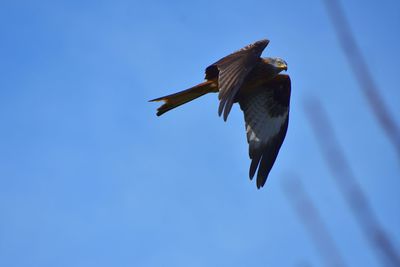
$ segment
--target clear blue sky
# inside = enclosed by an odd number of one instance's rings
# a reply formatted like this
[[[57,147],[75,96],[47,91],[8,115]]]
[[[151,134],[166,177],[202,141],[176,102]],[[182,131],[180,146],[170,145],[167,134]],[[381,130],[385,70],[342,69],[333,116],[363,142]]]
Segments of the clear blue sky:
[[[303,109],[304,100],[315,95],[325,106],[353,168],[383,226],[400,248],[400,165],[393,148],[373,117],[345,59],[321,1],[21,1],[6,1],[0,3],[0,266],[31,266],[35,267],[72,266],[323,266],[321,258],[282,190],[282,184],[288,173],[296,173],[320,211],[343,256],[350,266],[380,266],[341,196],[323,159]],[[249,161],[242,114],[238,106],[234,107],[226,124],[217,115],[217,95],[209,95],[158,118],[154,115],[157,105],[146,100],[183,89],[202,81],[204,68],[226,54],[263,37],[272,40],[263,56],[278,56],[287,60],[293,83],[290,124],[286,140],[265,187],[260,191],[248,178]],[[366,1],[345,0],[345,9],[363,53],[367,58],[385,101],[400,124],[399,83],[400,3],[396,0]]]

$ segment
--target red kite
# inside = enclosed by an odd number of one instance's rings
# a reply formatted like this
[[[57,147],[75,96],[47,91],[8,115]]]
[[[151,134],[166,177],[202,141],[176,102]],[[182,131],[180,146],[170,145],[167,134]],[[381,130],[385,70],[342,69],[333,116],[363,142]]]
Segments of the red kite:
[[[262,58],[261,55],[270,40],[260,40],[241,49],[223,58],[206,68],[205,77],[206,81],[186,90],[152,100],[150,101],[164,101],[164,103],[157,111],[157,116],[208,93],[218,92],[219,104],[218,114],[226,121],[233,104],[238,102],[244,114],[251,163],[249,173],[251,180],[257,171],[257,188],[264,186],[270,171],[275,161],[286,134],[288,125],[291,84],[290,77],[279,73],[287,68],[287,63],[279,58]]]

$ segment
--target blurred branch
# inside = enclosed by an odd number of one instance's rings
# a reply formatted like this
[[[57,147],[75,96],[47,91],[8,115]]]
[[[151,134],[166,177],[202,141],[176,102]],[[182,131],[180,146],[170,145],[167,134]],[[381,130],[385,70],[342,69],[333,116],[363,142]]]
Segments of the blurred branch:
[[[351,31],[348,21],[338,0],[324,0],[328,13],[333,23],[333,25],[342,48],[345,54],[351,68],[374,114],[387,135],[393,144],[400,158],[400,130],[385,104],[377,86],[356,41]]]
[[[375,249],[381,252],[379,255],[385,265],[394,266],[400,266],[400,258],[396,251],[392,242],[379,223],[375,214],[369,204],[366,196],[359,185],[350,165],[347,161],[336,137],[332,126],[329,121],[325,111],[317,100],[313,99],[305,103],[305,110],[316,136],[324,157],[343,196],[346,200],[357,220],[366,238]]]
[[[338,267],[345,267],[346,265],[340,254],[319,213],[304,189],[299,179],[295,179],[292,177],[283,183],[284,192],[285,192],[293,207],[312,239],[321,255],[323,261],[325,261],[327,266]]]

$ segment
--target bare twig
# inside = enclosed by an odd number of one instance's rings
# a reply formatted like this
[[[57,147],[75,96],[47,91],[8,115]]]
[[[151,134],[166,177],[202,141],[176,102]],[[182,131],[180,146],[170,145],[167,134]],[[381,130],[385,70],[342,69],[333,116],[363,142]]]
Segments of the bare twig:
[[[338,0],[324,0],[328,13],[331,19],[339,41],[351,68],[374,114],[388,137],[391,141],[400,158],[400,130],[385,104],[366,62],[352,33],[348,22],[341,6]]]
[[[380,258],[385,265],[390,266],[400,266],[400,258],[396,251],[392,242],[379,223],[375,214],[369,204],[366,196],[359,185],[352,169],[345,157],[326,114],[320,103],[316,99],[310,100],[305,104],[305,110],[316,136],[326,161],[341,192],[356,218],[366,238],[375,249],[380,252]]]
[[[304,189],[299,179],[292,177],[285,181],[284,182],[283,187],[286,194],[292,205],[302,222],[312,239],[323,260],[326,264],[326,266],[339,267],[345,267],[346,265],[337,248],[318,211]]]

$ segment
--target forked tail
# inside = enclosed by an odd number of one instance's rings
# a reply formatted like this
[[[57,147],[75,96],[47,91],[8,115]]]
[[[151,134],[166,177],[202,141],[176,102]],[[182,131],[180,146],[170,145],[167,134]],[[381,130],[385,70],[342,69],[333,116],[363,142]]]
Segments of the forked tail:
[[[165,103],[157,109],[157,117],[168,111],[193,100],[205,94],[212,92],[217,92],[218,89],[214,81],[206,81],[186,90],[176,93],[158,98],[148,101],[151,102],[164,101]]]

